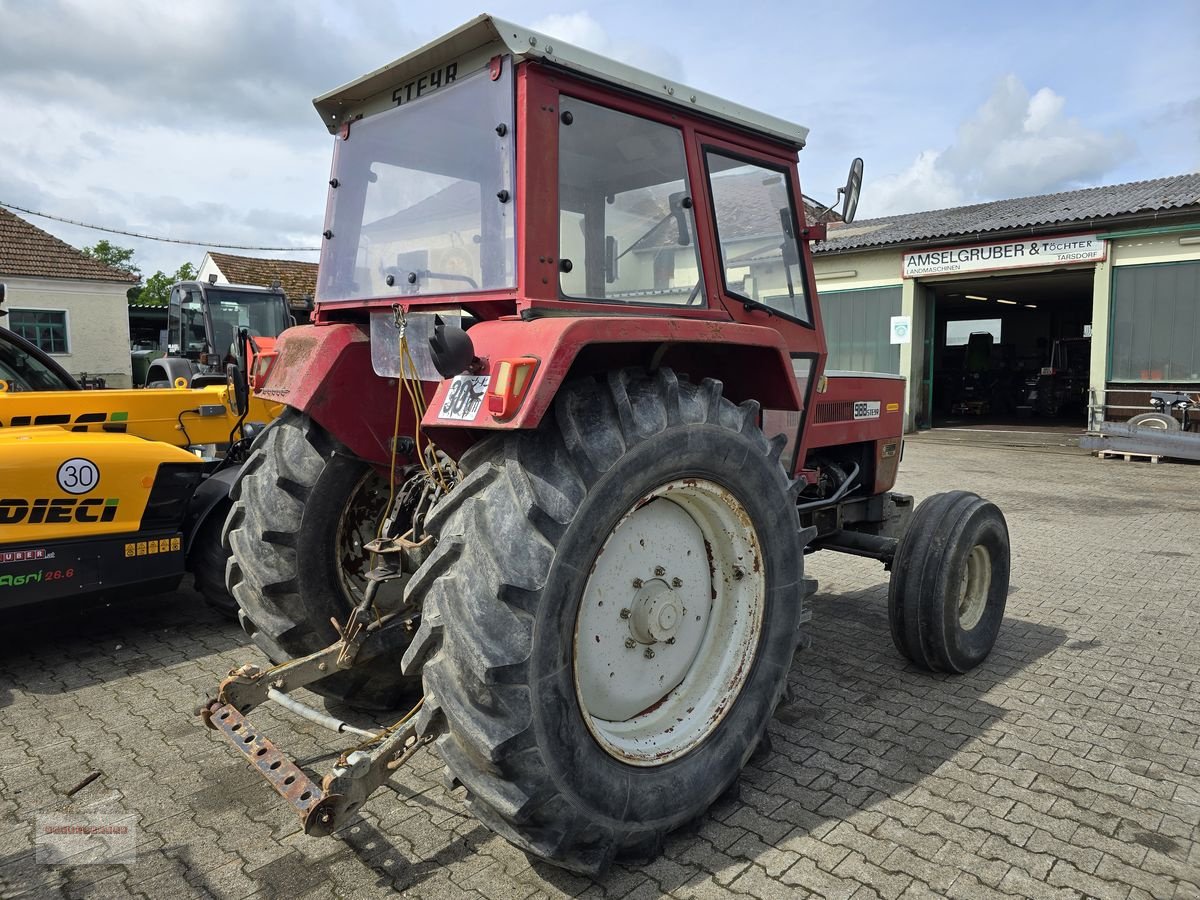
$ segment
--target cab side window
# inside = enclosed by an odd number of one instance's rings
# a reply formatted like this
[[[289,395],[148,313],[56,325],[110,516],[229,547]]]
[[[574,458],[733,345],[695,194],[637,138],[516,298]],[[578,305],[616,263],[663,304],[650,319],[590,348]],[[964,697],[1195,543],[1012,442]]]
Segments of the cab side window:
[[[796,231],[798,219],[785,171],[746,161],[709,150],[706,157],[725,286],[729,293],[805,324],[812,321],[805,290]]]
[[[559,126],[560,292],[568,297],[636,304],[704,305],[704,298],[682,133],[679,129],[562,95]]]

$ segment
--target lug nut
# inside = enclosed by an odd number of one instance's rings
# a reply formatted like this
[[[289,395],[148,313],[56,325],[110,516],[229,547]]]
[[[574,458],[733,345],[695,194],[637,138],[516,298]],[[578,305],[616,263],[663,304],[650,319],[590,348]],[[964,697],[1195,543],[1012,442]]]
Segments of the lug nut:
[[[654,658],[655,654],[652,648],[647,647],[644,652],[644,658],[648,659]]]
[[[675,588],[680,588],[684,582],[678,577],[672,578],[672,586]]]
[[[627,608],[623,608],[620,612],[620,619],[628,619],[631,615],[631,610]]]
[[[644,582],[639,578],[633,578],[632,585],[634,589],[642,589]]]
[[[742,580],[745,576],[744,570],[740,567],[735,567],[734,572],[734,576],[735,580]]]
[[[655,575],[660,577],[665,574],[665,568],[661,566],[656,566],[654,571]]]
[[[636,641],[632,638],[627,638],[625,641],[625,647],[628,649],[633,649],[636,645]]]
[[[665,642],[666,644],[671,645],[675,644],[677,638],[673,637],[669,637]]]

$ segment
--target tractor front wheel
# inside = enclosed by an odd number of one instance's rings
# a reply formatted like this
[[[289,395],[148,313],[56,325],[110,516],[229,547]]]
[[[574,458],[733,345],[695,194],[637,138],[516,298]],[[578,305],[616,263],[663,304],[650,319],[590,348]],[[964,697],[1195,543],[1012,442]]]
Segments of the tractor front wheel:
[[[963,673],[980,664],[992,650],[1002,621],[1009,588],[1010,548],[1006,521],[997,506],[967,491],[952,491],[931,496],[918,505],[899,544],[893,563],[888,600],[892,636],[896,648],[916,666],[931,671]]]
[[[232,506],[222,537],[228,556],[226,582],[239,607],[243,629],[275,664],[322,649],[338,639],[331,617],[344,624],[365,589],[370,554],[363,547],[375,535],[389,495],[385,479],[355,457],[309,417],[289,409],[260,435],[230,492]],[[385,654],[311,685],[311,690],[368,711],[390,709],[404,703],[419,687],[419,679],[403,677],[397,660]],[[402,599],[394,585],[383,584],[375,604],[384,613],[398,607]]]
[[[731,404],[715,380],[692,386],[663,369],[651,376],[634,370],[567,383],[539,430],[492,437],[468,451],[460,462],[467,476],[426,521],[438,547],[408,587],[424,598],[421,625],[404,661],[406,671],[422,671],[425,689],[421,728],[446,730],[435,744],[451,780],[466,786],[468,806],[484,824],[530,853],[570,870],[596,873],[618,856],[654,854],[667,833],[704,812],[731,784],[760,742],[784,688],[798,640],[803,601],[803,549],[796,509],[779,456],[783,440],[769,442],[759,429],[757,403]]]

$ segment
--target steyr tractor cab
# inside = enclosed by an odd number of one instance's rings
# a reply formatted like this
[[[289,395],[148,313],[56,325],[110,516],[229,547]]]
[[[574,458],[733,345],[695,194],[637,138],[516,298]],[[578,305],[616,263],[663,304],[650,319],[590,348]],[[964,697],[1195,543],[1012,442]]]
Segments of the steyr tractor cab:
[[[892,489],[901,455],[903,379],[829,371],[808,243],[825,232],[804,219],[796,160],[807,130],[486,15],[314,102],[335,140],[314,324],[288,330],[257,392],[289,407],[261,436],[231,493],[228,582],[245,628],[272,663],[233,670],[199,714],[248,758],[315,836],[336,830],[424,744],[431,743],[479,820],[530,853],[572,870],[596,872],[622,854],[652,855],[668,832],[702,813],[733,781],[762,740],[808,622],[805,555],[824,548],[876,558],[890,568],[890,632],[899,651],[918,668],[964,673],[986,658],[999,630],[1008,589],[1009,541],[997,507],[968,492],[941,493],[918,505]],[[302,686],[367,710],[417,704],[385,727],[361,730],[322,781],[307,774],[255,727],[247,713],[268,700],[339,731],[357,731],[288,693]],[[845,190],[850,219],[862,170],[857,164]]]
[[[276,338],[294,322],[282,289],[188,281],[173,285],[169,294],[166,355],[150,364],[146,379],[147,387],[172,387],[182,377],[190,387],[225,383],[228,365],[236,364],[242,372],[249,372],[254,356],[271,356]]]

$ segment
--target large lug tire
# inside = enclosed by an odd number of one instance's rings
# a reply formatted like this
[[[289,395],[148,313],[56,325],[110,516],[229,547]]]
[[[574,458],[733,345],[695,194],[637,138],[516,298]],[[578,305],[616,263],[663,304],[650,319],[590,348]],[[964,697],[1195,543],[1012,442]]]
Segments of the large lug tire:
[[[209,513],[195,537],[189,557],[189,568],[193,575],[194,585],[210,606],[231,620],[238,621],[239,606],[227,587],[225,576],[229,555],[222,542],[222,531],[230,506],[229,502],[221,501]]]
[[[331,617],[344,624],[363,590],[368,554],[358,551],[373,535],[387,497],[387,484],[307,416],[289,409],[261,433],[230,492],[232,504],[222,537],[229,556],[225,581],[241,609],[240,618],[245,631],[272,661],[277,663],[322,649],[338,639]],[[310,685],[313,691],[365,710],[389,710],[410,701],[419,688],[419,679],[402,676],[398,660],[386,654]],[[380,605],[388,609],[389,593],[380,589]]]
[[[1150,412],[1135,415],[1128,421],[1128,425],[1142,430],[1157,431],[1178,431],[1182,429],[1180,421],[1170,414],[1157,412]]]
[[[991,652],[1003,618],[1009,587],[1010,556],[1009,535],[1003,513],[993,504],[967,491],[953,491],[931,496],[918,505],[899,544],[893,564],[888,600],[892,638],[897,649],[916,666],[931,671],[963,673],[980,664]]]
[[[667,833],[701,814],[729,787],[761,741],[782,693],[797,645],[803,604],[803,543],[793,497],[779,457],[783,440],[768,441],[757,426],[758,404],[736,406],[722,397],[720,382],[684,383],[669,371],[629,371],[565,384],[540,429],[488,438],[463,456],[464,481],[433,512],[426,526],[438,536],[438,547],[408,587],[423,598],[421,626],[404,659],[405,671],[422,670],[426,699],[419,721],[422,730],[446,728],[435,744],[451,782],[466,787],[468,808],[487,826],[536,857],[575,871],[597,873],[617,857],[654,855]]]

